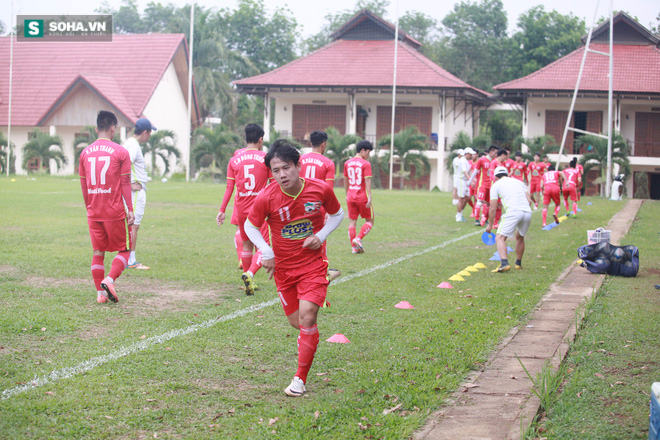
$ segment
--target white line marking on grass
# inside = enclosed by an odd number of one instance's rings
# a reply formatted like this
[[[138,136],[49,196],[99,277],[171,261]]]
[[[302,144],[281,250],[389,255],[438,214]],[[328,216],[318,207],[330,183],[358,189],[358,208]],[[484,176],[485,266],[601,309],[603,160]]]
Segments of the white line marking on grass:
[[[122,348],[106,355],[92,358],[75,366],[56,370],[45,376],[39,377],[23,385],[2,391],[0,400],[5,400],[41,386],[87,372],[92,369],[123,357],[139,352],[177,337],[185,335],[209,328],[219,323],[241,317],[251,312],[260,310],[280,302],[278,297],[268,301],[253,305],[221,317],[180,329],[173,330],[166,333],[143,340]],[[334,285],[349,281],[402,262],[411,258],[431,252],[475,235],[483,233],[481,229],[439,244],[395,259],[341,278],[333,282]]]

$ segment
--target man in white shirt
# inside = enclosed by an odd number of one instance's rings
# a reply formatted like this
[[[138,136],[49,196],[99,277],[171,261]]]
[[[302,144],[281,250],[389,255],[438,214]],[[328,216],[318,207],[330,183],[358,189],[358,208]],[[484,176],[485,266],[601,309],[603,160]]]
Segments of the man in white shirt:
[[[459,173],[457,183],[457,191],[458,201],[456,218],[456,222],[468,222],[463,216],[462,212],[470,197],[470,189],[468,182],[470,175],[471,164],[470,161],[475,152],[469,147],[464,150],[459,150],[459,152],[463,152],[463,156],[459,158],[457,172]]]
[[[511,268],[508,262],[506,239],[513,236],[515,231],[516,243],[516,256],[515,269],[522,269],[521,261],[525,250],[525,236],[531,223],[532,212],[530,206],[532,200],[523,182],[513,178],[508,177],[508,172],[505,166],[499,166],[494,170],[493,183],[490,190],[490,198],[489,221],[486,231],[491,232],[498,204],[499,197],[506,212],[501,219],[497,232],[496,243],[501,262],[500,266],[491,272],[507,272]]]
[[[132,196],[135,215],[135,221],[131,228],[132,242],[128,264],[128,268],[147,270],[151,268],[144,265],[136,260],[135,251],[137,240],[137,236],[146,205],[146,183],[148,179],[143,154],[140,145],[146,142],[150,138],[151,132],[157,130],[146,117],[136,120],[136,123],[133,136],[127,139],[123,145],[129,152],[132,164],[131,169],[131,182]]]
[[[460,149],[456,152],[457,154],[452,161],[453,177],[453,197],[452,204],[456,206],[459,202],[460,197],[458,194],[458,189],[460,182],[459,183],[461,175],[460,170],[460,160],[464,154],[464,149]]]

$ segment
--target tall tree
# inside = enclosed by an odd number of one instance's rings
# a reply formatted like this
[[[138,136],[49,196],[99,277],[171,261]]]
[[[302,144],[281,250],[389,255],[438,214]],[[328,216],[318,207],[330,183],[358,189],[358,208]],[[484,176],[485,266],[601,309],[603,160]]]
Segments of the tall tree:
[[[419,51],[434,62],[438,62],[438,45],[440,41],[440,35],[437,21],[432,17],[420,12],[412,11],[407,11],[399,20],[400,29],[421,43]]]
[[[73,142],[74,160],[74,172],[78,173],[80,155],[85,148],[92,143],[97,139],[96,129],[95,126],[89,125],[90,126],[85,126],[82,132],[76,134]]]
[[[8,142],[3,132],[0,131],[0,174],[7,174],[7,166],[9,166],[9,173],[15,173],[15,149],[14,144],[12,141],[10,152],[10,157],[9,161],[7,160],[8,150]]]
[[[148,140],[142,147],[143,153],[145,156],[149,153],[151,161],[151,177],[155,176],[157,171],[160,171],[157,165],[157,158],[160,158],[164,165],[163,171],[160,175],[166,174],[169,170],[169,160],[171,156],[178,158],[180,157],[180,153],[176,146],[176,137],[173,131],[169,130],[161,129],[153,133]]]
[[[556,11],[546,12],[543,5],[537,5],[519,16],[517,25],[520,30],[513,37],[516,49],[512,69],[514,76],[519,77],[528,75],[577,49],[581,44],[581,38],[586,32],[584,21],[573,15],[562,15]]]
[[[23,161],[22,168],[28,170],[28,165],[32,160],[37,159],[37,170],[50,174],[50,161],[52,160],[58,169],[68,162],[62,150],[63,141],[61,137],[57,136],[52,136],[47,133],[43,133],[36,128],[30,133],[31,140],[23,146]]]
[[[349,148],[363,139],[360,136],[353,134],[342,135],[336,127],[328,127],[325,131],[328,136],[327,142],[326,153],[327,156],[335,162],[335,168],[337,173],[342,173],[344,162],[349,159],[355,154],[355,150]]]
[[[427,158],[421,151],[428,150],[427,140],[427,136],[419,132],[418,128],[414,126],[410,126],[394,134],[393,149],[394,155],[399,157],[400,169],[396,174],[400,179],[400,189],[404,190],[404,180],[411,175],[411,169],[414,165],[417,176],[422,176],[430,173],[430,163]],[[379,139],[378,144],[382,147],[386,147],[392,144],[390,135],[386,135]],[[383,158],[383,164],[389,164],[390,157],[388,152]]]
[[[213,127],[198,127],[194,133],[194,146],[192,154],[193,160],[199,168],[209,168],[212,174],[222,174],[226,170],[228,162],[231,158],[236,148],[243,145],[241,138],[235,133],[229,130],[227,126],[221,124]]]
[[[580,137],[577,141],[580,145],[587,145],[586,152],[578,161],[583,165],[585,173],[594,168],[599,169],[600,173],[599,183],[601,184],[600,190],[601,196],[605,196],[605,188],[607,167],[608,145],[608,140],[594,135],[585,135]],[[619,132],[614,132],[612,139],[612,163],[619,165],[619,173],[630,175],[630,162],[628,158],[629,151],[629,147],[626,141]]]
[[[503,82],[508,78],[508,60],[511,47],[510,40],[507,35],[507,19],[501,0],[481,0],[475,3],[463,1],[454,5],[454,9],[442,21],[447,35],[444,40],[440,52],[440,58],[442,67],[471,85],[486,90],[491,90],[493,85]]]

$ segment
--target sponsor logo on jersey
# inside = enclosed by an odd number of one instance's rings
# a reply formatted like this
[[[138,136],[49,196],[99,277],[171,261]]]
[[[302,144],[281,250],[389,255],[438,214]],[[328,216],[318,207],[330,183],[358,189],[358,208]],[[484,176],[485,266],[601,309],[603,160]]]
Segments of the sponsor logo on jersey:
[[[112,188],[106,188],[108,189],[100,188],[96,188],[94,189],[88,188],[88,194],[110,194],[112,190]]]
[[[304,207],[306,215],[310,215],[320,211],[322,204],[320,201],[313,201],[309,202],[305,202]]]
[[[313,235],[313,231],[312,222],[308,219],[303,219],[290,223],[282,228],[281,233],[282,238],[296,240],[304,239],[309,236]]]

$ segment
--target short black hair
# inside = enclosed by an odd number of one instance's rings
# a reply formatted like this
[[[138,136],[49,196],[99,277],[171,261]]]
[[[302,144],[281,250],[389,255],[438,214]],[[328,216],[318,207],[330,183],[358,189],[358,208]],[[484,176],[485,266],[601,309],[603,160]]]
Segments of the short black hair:
[[[507,155],[508,157],[508,151],[505,149],[499,149],[497,152],[496,156],[498,157],[503,155]]]
[[[571,168],[575,168],[577,164],[577,158],[574,157],[570,162],[569,165]]]
[[[116,116],[113,112],[102,110],[97,113],[97,119],[96,123],[98,131],[107,131],[113,126],[117,125],[118,121]]]
[[[549,171],[553,171],[555,170],[555,166],[554,164],[550,164],[548,168]]]
[[[313,131],[310,135],[310,141],[312,146],[317,147],[321,145],[322,143],[327,141],[328,137],[328,135],[323,131]]]
[[[537,157],[541,158],[541,154],[539,153],[535,153],[534,156],[539,156]]]
[[[373,150],[373,146],[372,143],[367,140],[363,140],[359,142],[358,142],[356,146],[356,152],[358,153],[365,149],[369,150]]]
[[[251,144],[256,144],[259,140],[259,139],[263,138],[265,133],[263,129],[260,125],[256,124],[248,124],[245,128],[245,135],[246,143]]]
[[[270,163],[272,159],[276,157],[284,162],[293,163],[294,165],[298,165],[300,156],[300,152],[286,139],[277,139],[270,147],[265,157],[265,164],[270,170]]]
[[[488,149],[488,153],[489,153],[494,150],[499,150],[499,147],[495,146],[496,145],[491,145]]]
[[[522,157],[522,152],[518,151],[516,151],[514,155],[514,157]]]

